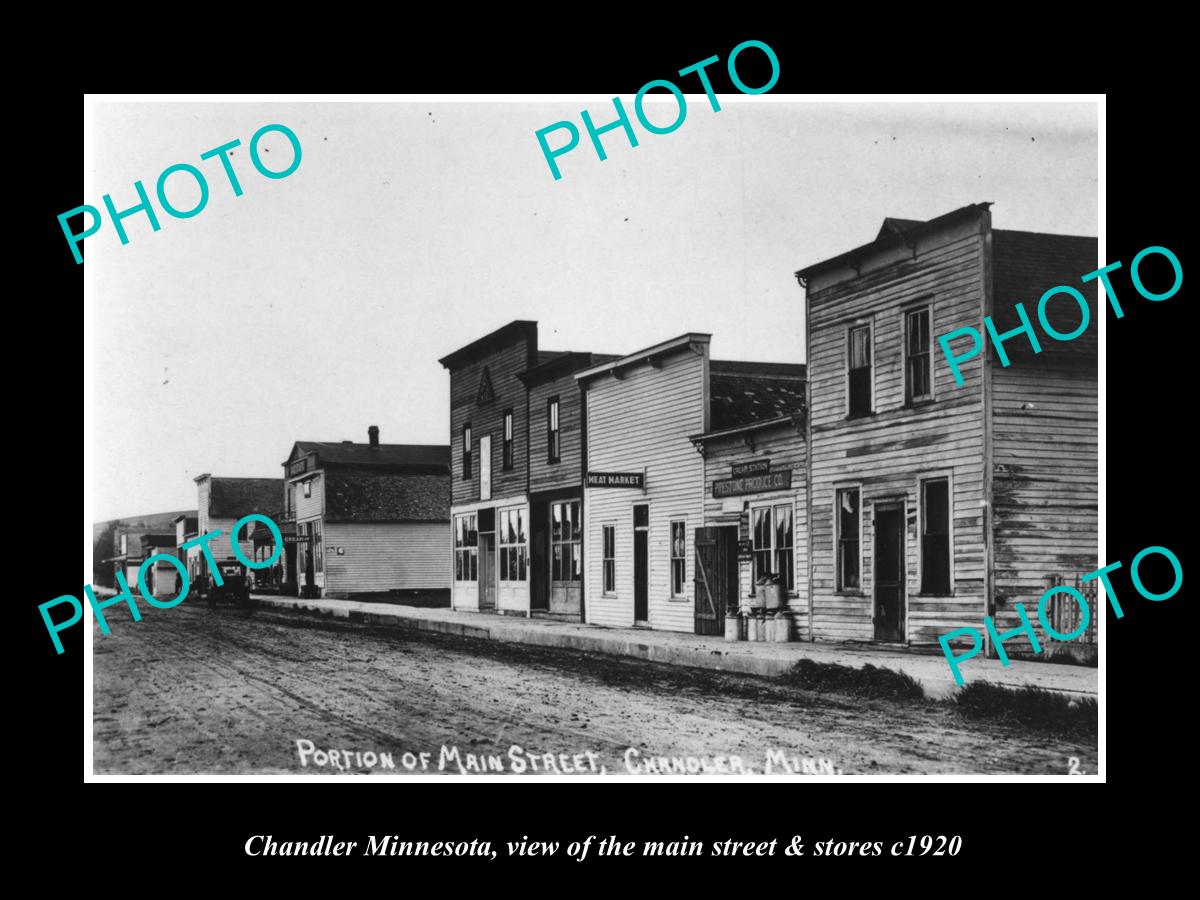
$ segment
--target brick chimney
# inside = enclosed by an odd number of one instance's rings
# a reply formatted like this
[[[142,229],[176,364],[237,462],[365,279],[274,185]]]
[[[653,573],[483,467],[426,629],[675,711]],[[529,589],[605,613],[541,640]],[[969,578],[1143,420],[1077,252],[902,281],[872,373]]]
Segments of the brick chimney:
[[[369,444],[371,448],[376,449],[379,447],[379,427],[375,425],[372,425],[368,427]]]

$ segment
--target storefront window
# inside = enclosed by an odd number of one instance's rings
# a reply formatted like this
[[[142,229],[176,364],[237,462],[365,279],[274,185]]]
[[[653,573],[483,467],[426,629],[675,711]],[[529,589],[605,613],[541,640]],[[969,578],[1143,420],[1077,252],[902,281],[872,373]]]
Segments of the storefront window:
[[[478,573],[476,515],[455,516],[455,580],[463,582],[473,582],[478,580]]]
[[[784,588],[789,591],[794,590],[794,531],[792,506],[788,504],[752,508],[752,536],[754,569],[753,574],[755,583],[765,575],[778,575]]]
[[[528,554],[526,543],[526,519],[527,513],[524,508],[518,508],[501,511],[499,524],[498,537],[500,548],[500,580],[514,582],[527,580]]]
[[[552,503],[551,508],[552,581],[581,581],[581,555],[580,548],[581,536],[580,505],[579,501]]]

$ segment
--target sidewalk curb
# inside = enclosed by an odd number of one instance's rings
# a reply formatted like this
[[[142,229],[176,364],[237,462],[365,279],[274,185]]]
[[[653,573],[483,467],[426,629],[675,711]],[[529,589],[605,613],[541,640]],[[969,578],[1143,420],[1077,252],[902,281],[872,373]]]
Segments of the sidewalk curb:
[[[607,629],[595,626],[597,633],[584,635],[577,632],[529,625],[527,619],[480,616],[486,620],[477,625],[435,618],[436,612],[454,613],[450,610],[414,609],[407,615],[403,606],[388,604],[386,611],[371,611],[380,605],[349,601],[309,600],[255,594],[260,605],[283,610],[293,610],[369,624],[482,639],[635,658],[659,663],[773,678],[787,672],[806,653],[798,652],[784,656],[769,652],[753,652],[756,645],[739,642],[712,648],[673,647],[653,639],[644,642],[606,633]],[[956,686],[947,666],[929,666],[930,657],[914,657],[911,667],[903,659],[881,658],[838,660],[858,668],[868,664],[907,672],[922,685],[929,699],[941,699],[954,693]],[[1092,690],[1042,685],[1045,689],[1073,697],[1097,697],[1096,678],[1091,678]],[[1019,673],[1005,672],[1003,680],[981,677],[974,679],[1008,687],[1037,683],[1020,678]],[[760,646],[767,647],[817,648],[812,657],[838,653],[838,647],[807,644]],[[1027,665],[1043,667],[1051,664],[1032,662]],[[1085,672],[1077,680],[1087,681]],[[929,670],[946,673],[933,675]]]

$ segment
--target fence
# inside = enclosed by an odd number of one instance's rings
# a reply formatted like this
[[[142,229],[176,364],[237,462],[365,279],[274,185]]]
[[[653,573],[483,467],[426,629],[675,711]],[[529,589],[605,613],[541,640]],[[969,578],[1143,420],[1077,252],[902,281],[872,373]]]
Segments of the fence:
[[[1072,643],[1087,644],[1096,644],[1099,617],[1102,612],[1096,604],[1098,581],[1083,582],[1077,573],[1070,582],[1063,575],[1050,575],[1046,577],[1046,590],[1058,586],[1069,585],[1085,597],[1090,613],[1088,626],[1080,636],[1073,639]],[[1059,593],[1051,597],[1047,607],[1047,618],[1054,631],[1061,634],[1070,634],[1078,629],[1082,620],[1083,612],[1076,598],[1067,593]]]

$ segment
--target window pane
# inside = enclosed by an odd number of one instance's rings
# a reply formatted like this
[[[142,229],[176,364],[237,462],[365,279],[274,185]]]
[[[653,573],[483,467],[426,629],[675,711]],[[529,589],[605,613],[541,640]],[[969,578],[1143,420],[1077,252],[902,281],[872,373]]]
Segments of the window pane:
[[[788,506],[779,506],[774,509],[776,522],[775,533],[775,545],[776,549],[792,547],[793,543],[792,528],[792,508]]]
[[[527,555],[526,548],[522,546],[518,550],[518,565],[517,580],[523,581],[527,580]]]
[[[785,588],[790,591],[794,589],[794,578],[793,551],[790,549],[777,550],[776,557],[777,572],[781,577],[781,582]]]
[[[921,589],[924,594],[948,595],[951,590],[951,563],[949,533],[949,517],[950,513],[949,482],[945,479],[922,482],[922,550]]]
[[[562,581],[562,552],[563,548],[561,544],[557,544],[553,546],[552,555],[552,580],[558,581]]]
[[[868,326],[858,326],[849,331],[849,368],[854,369],[870,366],[869,342],[870,330]]]
[[[469,555],[470,565],[470,575],[469,580],[474,581],[478,581],[478,558],[476,550],[472,550]]]
[[[870,367],[851,369],[849,376],[849,397],[848,406],[850,415],[863,415],[871,413],[871,371]]]
[[[754,577],[756,584],[759,578],[771,573],[771,554],[770,550],[760,550],[754,552]]]
[[[455,552],[455,581],[463,581],[463,554],[460,552]]]
[[[604,560],[604,585],[603,590],[607,593],[611,593],[615,591],[615,560]]]
[[[572,544],[570,548],[571,566],[570,571],[572,581],[581,581],[581,547],[577,544]]]
[[[753,511],[753,537],[755,549],[770,548],[770,508],[758,508]]]
[[[526,519],[527,515],[526,510],[523,508],[516,512],[517,522],[517,542],[523,544],[526,542]]]

